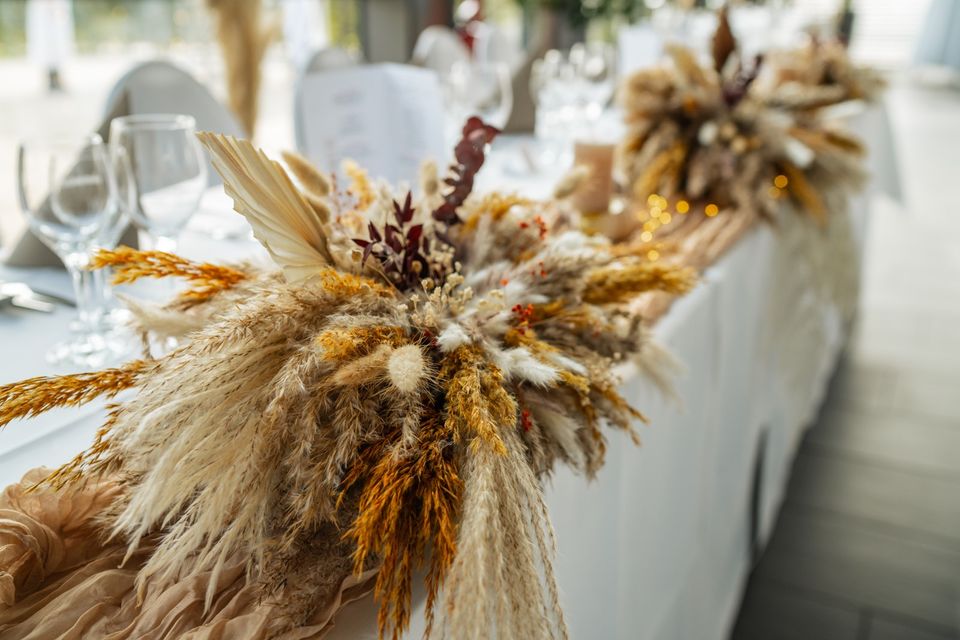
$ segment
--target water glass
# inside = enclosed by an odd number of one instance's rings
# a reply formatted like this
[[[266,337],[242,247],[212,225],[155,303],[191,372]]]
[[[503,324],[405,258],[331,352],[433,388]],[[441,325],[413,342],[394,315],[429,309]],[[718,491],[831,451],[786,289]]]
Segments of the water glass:
[[[190,116],[174,114],[143,114],[116,118],[111,122],[110,133],[111,159],[122,205],[135,225],[149,237],[154,249],[175,252],[178,235],[197,209],[207,185],[207,165],[202,148],[196,137],[195,120]]]
[[[109,351],[99,328],[100,309],[93,293],[92,274],[87,268],[99,234],[116,213],[117,202],[106,148],[100,136],[94,135],[24,141],[18,146],[17,167],[17,182],[21,208],[34,234],[62,260],[71,277],[78,313],[72,338],[53,347],[47,354],[48,360],[55,363],[68,363],[83,366],[98,366],[108,358]]]
[[[460,62],[454,63],[443,82],[446,100],[447,126],[456,141],[465,120],[471,116],[478,116],[492,126],[503,128],[508,121],[513,105],[512,80],[509,68],[505,63],[483,62]]]

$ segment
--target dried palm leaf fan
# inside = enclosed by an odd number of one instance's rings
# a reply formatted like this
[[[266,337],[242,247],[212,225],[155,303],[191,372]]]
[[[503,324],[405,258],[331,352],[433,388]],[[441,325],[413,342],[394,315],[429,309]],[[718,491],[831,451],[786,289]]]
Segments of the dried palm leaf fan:
[[[759,56],[749,62],[741,57],[724,8],[719,14],[718,27],[712,43],[713,65],[703,67],[692,52],[679,46],[668,47],[669,64],[637,72],[624,81],[618,93],[629,131],[618,148],[618,162],[627,179],[637,214],[642,224],[625,254],[659,242],[668,242],[696,266],[709,265],[758,219],[774,220],[785,203],[824,224],[830,199],[862,184],[862,146],[856,139],[818,119],[817,114],[799,105],[773,105],[756,92],[756,82],[766,62]]]
[[[473,118],[465,125],[450,174],[442,184],[428,167],[419,194],[395,194],[353,167],[351,187],[342,192],[298,155],[286,157],[299,188],[280,165],[243,140],[201,133],[227,191],[281,271],[191,263],[165,254],[125,250],[101,253],[97,264],[113,266],[123,282],[146,276],[182,275],[192,287],[164,309],[136,309],[143,330],[189,328],[179,349],[101,373],[31,380],[0,388],[0,426],[16,418],[131,388],[136,395],[115,406],[92,448],[49,478],[56,486],[111,474],[122,479],[122,496],[113,503],[106,524],[133,552],[146,543],[152,550],[138,577],[141,587],[211,572],[208,607],[220,569],[237,557],[248,558],[248,575],[281,612],[270,621],[272,634],[298,627],[318,604],[332,600],[346,576],[376,574],[380,636],[396,638],[409,623],[414,571],[426,568],[428,636],[526,638],[567,636],[552,569],[554,543],[539,479],[559,461],[593,475],[604,459],[603,423],[633,434],[631,421],[643,417],[618,394],[613,365],[630,358],[661,377],[667,360],[624,306],[634,295],[657,288],[682,293],[694,282],[691,270],[614,257],[607,242],[555,227],[556,205],[499,194],[472,196],[473,181],[496,130]]]
[[[246,135],[252,137],[257,121],[259,93],[262,77],[262,62],[268,47],[274,37],[275,28],[264,25],[262,18],[262,0],[206,0],[208,8],[215,15],[217,35],[225,66],[228,98],[231,109],[237,117]]]

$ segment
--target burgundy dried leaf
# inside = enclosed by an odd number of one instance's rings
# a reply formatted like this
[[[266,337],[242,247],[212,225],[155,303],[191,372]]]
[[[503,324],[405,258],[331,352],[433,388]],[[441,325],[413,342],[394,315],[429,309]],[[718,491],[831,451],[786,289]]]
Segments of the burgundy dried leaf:
[[[410,228],[407,233],[407,247],[412,248],[418,245],[423,233],[423,224],[417,224]]]
[[[471,193],[474,185],[474,177],[484,163],[486,146],[500,133],[498,129],[486,124],[479,118],[475,116],[468,119],[462,130],[462,136],[455,148],[454,153],[457,164],[451,165],[450,169],[451,175],[444,179],[444,183],[453,189],[444,196],[443,203],[433,213],[434,219],[449,226],[462,222],[457,214],[457,210]]]

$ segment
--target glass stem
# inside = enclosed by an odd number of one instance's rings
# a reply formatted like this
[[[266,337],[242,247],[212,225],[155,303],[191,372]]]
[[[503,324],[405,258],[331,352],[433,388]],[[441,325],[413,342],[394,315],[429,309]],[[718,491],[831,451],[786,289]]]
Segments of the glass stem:
[[[112,280],[113,272],[110,267],[104,267],[99,269],[92,271],[93,297],[93,301],[101,320],[108,316],[117,309],[117,300],[114,296],[111,282]]]
[[[94,273],[86,268],[89,262],[87,254],[70,254],[64,261],[72,281],[77,308],[77,312],[80,328],[83,333],[90,334],[96,332],[99,313],[99,306],[96,299],[97,293]]]
[[[155,250],[170,253],[176,253],[178,244],[176,237],[172,236],[156,235],[153,240],[153,244],[152,248]]]

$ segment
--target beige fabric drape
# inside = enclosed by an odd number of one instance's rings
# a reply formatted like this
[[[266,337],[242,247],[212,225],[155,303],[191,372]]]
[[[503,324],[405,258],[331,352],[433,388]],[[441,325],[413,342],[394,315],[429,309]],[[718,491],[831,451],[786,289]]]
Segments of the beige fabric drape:
[[[32,492],[28,489],[49,474],[49,469],[34,469],[19,484],[8,487],[0,497],[0,640],[77,640],[95,638],[110,640],[178,638],[194,640],[250,640],[268,638],[299,640],[321,638],[332,627],[334,614],[344,605],[367,594],[372,587],[372,576],[347,576],[329,602],[321,603],[307,624],[289,629],[273,607],[264,601],[255,585],[247,583],[242,557],[229,564],[218,577],[210,610],[204,611],[204,602],[211,575],[207,573],[168,585],[147,584],[142,603],[138,601],[135,580],[139,568],[152,551],[154,545],[148,540],[124,563],[126,547],[121,541],[106,541],[97,518],[121,493],[119,485],[109,480],[55,490],[44,486]]]

